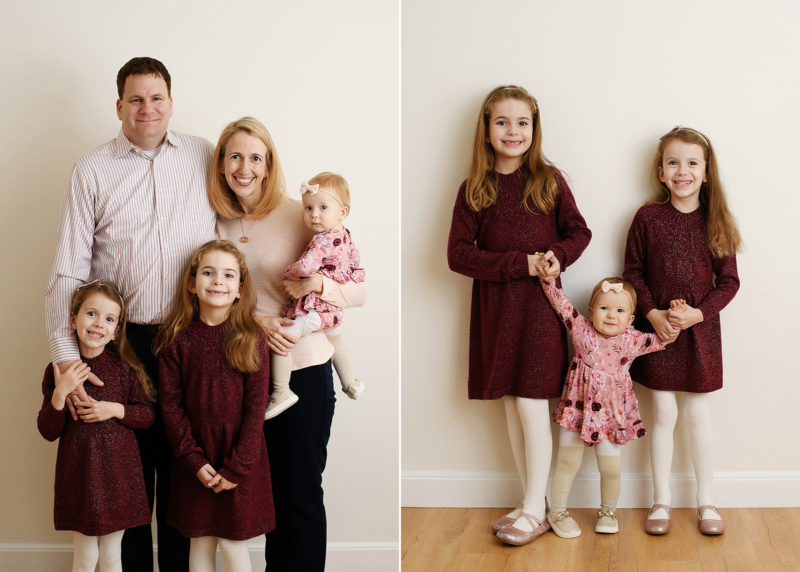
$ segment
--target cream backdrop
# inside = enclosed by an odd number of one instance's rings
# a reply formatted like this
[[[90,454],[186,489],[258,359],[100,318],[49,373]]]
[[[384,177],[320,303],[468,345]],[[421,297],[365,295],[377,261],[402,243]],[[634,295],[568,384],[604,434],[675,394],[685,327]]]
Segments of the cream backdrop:
[[[0,418],[0,445],[4,461],[0,477],[0,570],[50,569],[52,551],[71,550],[71,534],[53,531],[52,512],[56,445],[42,439],[36,429],[42,373],[49,358],[43,318],[44,289],[53,259],[62,195],[75,159],[118,134],[115,77],[120,66],[131,57],[145,55],[163,60],[172,75],[174,104],[173,128],[206,137],[215,143],[223,126],[242,115],[254,115],[270,129],[284,166],[289,194],[296,195],[301,181],[324,169],[340,172],[350,181],[353,210],[347,222],[360,249],[369,279],[367,306],[347,311],[348,344],[358,371],[369,387],[361,401],[353,402],[339,391],[324,483],[328,514],[329,570],[394,569],[398,561],[398,441],[398,327],[399,167],[398,6],[396,2],[321,1],[230,3],[207,0],[126,3],[95,0],[67,3],[36,0],[4,4],[0,33],[0,69],[5,97],[1,112],[2,247],[6,278],[2,283],[5,331],[2,352],[4,398]],[[254,563],[260,556],[263,536],[253,542]]]
[[[601,277],[620,273],[627,229],[636,210],[650,195],[648,171],[658,138],[679,123],[708,133],[716,149],[729,203],[745,239],[739,259],[741,290],[722,314],[725,373],[724,389],[712,395],[717,499],[721,506],[800,506],[800,451],[795,438],[796,410],[800,395],[794,345],[798,312],[798,133],[800,129],[800,42],[796,30],[800,7],[785,2],[675,1],[664,3],[635,1],[511,2],[507,0],[429,3],[422,0],[404,0],[402,7],[402,377],[402,505],[407,506],[514,506],[520,494],[500,403],[467,400],[467,348],[471,280],[447,269],[446,246],[455,194],[467,172],[476,117],[483,97],[496,85],[511,83],[525,86],[540,101],[544,151],[565,173],[594,237],[581,258],[562,275],[565,289],[574,304],[585,311],[590,290]],[[649,506],[651,499],[648,438],[623,448],[623,506]],[[694,506],[694,484],[686,439],[679,435],[673,467],[676,506]],[[569,504],[575,506],[598,506],[599,492],[594,455],[586,454]],[[636,386],[646,423],[651,420],[650,393]]]

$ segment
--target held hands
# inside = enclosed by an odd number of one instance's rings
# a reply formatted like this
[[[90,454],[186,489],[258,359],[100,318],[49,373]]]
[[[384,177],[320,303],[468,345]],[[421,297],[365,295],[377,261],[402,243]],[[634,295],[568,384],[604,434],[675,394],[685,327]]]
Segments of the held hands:
[[[528,256],[529,275],[538,277],[545,282],[551,282],[559,276],[560,272],[560,264],[554,253],[548,250],[546,253],[540,253],[538,252]]]
[[[291,326],[294,322],[286,318],[281,318],[273,316],[254,315],[255,320],[264,331],[267,337],[267,344],[270,350],[279,355],[287,356],[299,339],[289,333],[281,326]]]
[[[78,360],[70,362],[64,362],[57,364],[53,364],[53,369],[55,388],[51,400],[54,409],[62,411],[71,393],[79,388],[83,390],[82,384],[91,371],[88,365]],[[77,417],[73,414],[73,418],[77,421]]]
[[[669,310],[661,310],[653,309],[648,312],[646,317],[653,327],[656,334],[662,342],[673,341],[676,339],[680,331],[679,329],[671,325],[669,318]]]
[[[79,418],[83,421],[89,423],[93,423],[105,421],[112,418],[123,419],[125,414],[124,405],[117,402],[99,401],[89,398],[89,401],[79,402],[75,402],[76,411]]]
[[[321,274],[314,274],[308,278],[299,280],[283,280],[284,291],[292,298],[297,300],[312,292],[321,293],[323,289],[323,282]]]
[[[196,476],[204,486],[212,490],[217,493],[227,490],[231,490],[237,487],[239,483],[232,483],[217,473],[215,469],[210,464],[206,464],[197,471]]]
[[[671,325],[679,330],[684,330],[694,325],[703,321],[704,317],[702,313],[699,309],[690,306],[682,299],[678,299],[670,301],[670,308],[668,312],[668,320]]]

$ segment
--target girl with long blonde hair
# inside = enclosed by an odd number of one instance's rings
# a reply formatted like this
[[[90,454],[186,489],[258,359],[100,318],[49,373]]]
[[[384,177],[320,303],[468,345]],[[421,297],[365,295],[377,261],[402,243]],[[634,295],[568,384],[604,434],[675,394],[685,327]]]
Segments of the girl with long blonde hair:
[[[560,396],[566,372],[567,345],[565,332],[539,285],[539,278],[554,280],[579,257],[592,236],[560,171],[545,158],[542,149],[542,122],[538,103],[523,87],[502,85],[487,95],[478,114],[470,170],[456,197],[448,245],[449,268],[473,279],[469,361],[469,398],[474,399],[503,399],[511,446],[522,484],[522,500],[519,506],[490,525],[500,540],[517,545],[529,543],[551,527],[547,521],[545,493],[552,452],[548,399]]]

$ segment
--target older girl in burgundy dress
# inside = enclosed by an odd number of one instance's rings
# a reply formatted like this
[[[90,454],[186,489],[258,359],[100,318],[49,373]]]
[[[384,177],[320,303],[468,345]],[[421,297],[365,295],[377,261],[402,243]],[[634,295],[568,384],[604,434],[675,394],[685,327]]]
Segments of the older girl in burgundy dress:
[[[196,572],[214,571],[218,544],[228,571],[249,572],[251,568],[246,540],[274,529],[274,514],[266,446],[262,429],[268,389],[268,360],[263,336],[252,315],[255,304],[255,291],[242,253],[229,241],[210,241],[195,252],[184,274],[182,285],[171,312],[156,340],[159,363],[159,391],[165,430],[173,448],[175,460],[172,476],[168,523],[191,539],[190,568]]]
[[[473,399],[503,399],[512,449],[522,483],[523,499],[521,505],[491,525],[500,540],[516,545],[528,543],[547,530],[545,493],[552,452],[548,399],[560,396],[566,368],[566,334],[539,286],[539,277],[553,279],[580,256],[592,236],[561,173],[544,157],[541,147],[542,133],[538,103],[524,88],[504,85],[492,91],[484,101],[478,118],[469,177],[461,186],[456,199],[448,245],[448,261],[452,270],[473,278],[469,367],[469,397]]]
[[[73,572],[93,572],[98,563],[103,571],[121,571],[121,543],[124,530],[150,523],[151,518],[137,442],[132,429],[146,429],[154,424],[155,414],[151,401],[155,396],[154,388],[126,338],[126,313],[121,295],[113,284],[96,280],[78,288],[71,299],[70,324],[76,332],[82,361],[77,361],[63,373],[50,364],[46,369],[42,386],[43,402],[38,417],[38,430],[48,441],[59,439],[55,484],[55,529],[74,531]],[[74,420],[65,406],[70,394],[85,380],[90,370],[105,382],[102,386],[88,384],[85,388],[90,400],[75,403],[79,420]]]
[[[656,201],[641,207],[634,217],[627,238],[624,277],[634,285],[639,299],[637,328],[656,332],[662,340],[672,339],[680,331],[684,332],[667,350],[638,359],[630,371],[634,380],[653,390],[654,418],[651,434],[651,457],[654,487],[654,504],[644,527],[649,534],[665,534],[669,531],[671,502],[669,479],[673,448],[673,432],[678,414],[678,401],[690,428],[691,451],[697,482],[697,501],[700,531],[714,536],[724,532],[724,523],[713,501],[712,435],[708,406],[710,393],[722,387],[722,362],[719,312],[732,300],[739,286],[735,254],[741,241],[735,221],[728,209],[719,176],[716,157],[708,138],[694,129],[677,127],[660,139],[653,167],[653,178],[659,190]]]

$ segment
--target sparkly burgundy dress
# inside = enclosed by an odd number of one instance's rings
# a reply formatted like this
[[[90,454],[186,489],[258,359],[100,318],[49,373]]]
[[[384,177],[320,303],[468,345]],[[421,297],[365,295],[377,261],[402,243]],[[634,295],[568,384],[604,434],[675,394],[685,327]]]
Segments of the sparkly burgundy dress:
[[[469,373],[469,398],[474,399],[496,399],[507,395],[530,398],[552,398],[560,396],[566,370],[567,349],[565,332],[558,317],[543,294],[538,278],[529,276],[527,254],[552,250],[558,259],[563,271],[578,258],[590,241],[591,233],[578,209],[568,186],[561,175],[557,173],[558,191],[555,207],[546,215],[526,210],[521,204],[526,180],[520,171],[508,175],[498,174],[498,195],[495,204],[476,213],[466,203],[464,183],[460,186],[454,209],[448,245],[448,262],[452,270],[473,278],[470,332]]]
[[[196,320],[176,336],[173,343],[159,354],[159,390],[164,427],[175,456],[173,467],[167,522],[186,537],[216,536],[232,540],[246,540],[274,529],[274,513],[267,453],[263,430],[263,425],[268,396],[268,360],[264,340],[258,341],[262,366],[256,373],[246,374],[233,371],[224,354],[223,342],[228,321],[213,327]],[[207,463],[226,479],[239,485],[234,489],[217,493],[201,484],[195,473]]]
[[[685,299],[687,304],[702,311],[705,320],[683,331],[663,352],[643,356],[635,361],[630,373],[634,380],[651,389],[703,393],[721,389],[723,380],[720,324],[719,313],[733,298],[739,287],[735,255],[714,259],[707,245],[706,212],[703,206],[690,213],[682,213],[668,203],[644,205],[636,214],[629,230],[626,247],[624,277],[633,284],[638,296],[638,313],[635,326],[642,331],[652,332],[653,328],[645,316],[652,309],[667,310],[672,299]]]
[[[83,383],[87,394],[96,400],[122,403],[125,408],[124,419],[113,418],[99,423],[88,423],[73,420],[66,406],[59,412],[52,407],[51,400],[55,387],[52,364],[47,366],[42,383],[43,401],[38,417],[38,428],[43,437],[50,441],[60,438],[58,447],[55,482],[54,524],[56,530],[73,530],[88,536],[99,536],[150,523],[151,518],[137,442],[133,430],[151,427],[155,420],[155,411],[146,397],[134,372],[110,351],[105,351],[97,357],[83,360],[105,384],[99,387],[89,383]]]

